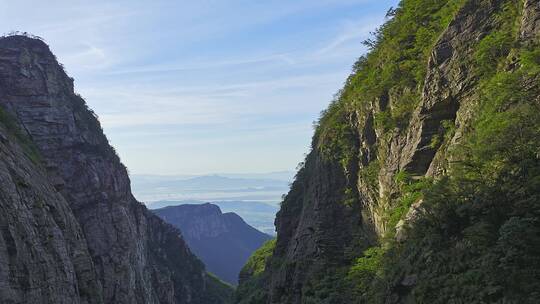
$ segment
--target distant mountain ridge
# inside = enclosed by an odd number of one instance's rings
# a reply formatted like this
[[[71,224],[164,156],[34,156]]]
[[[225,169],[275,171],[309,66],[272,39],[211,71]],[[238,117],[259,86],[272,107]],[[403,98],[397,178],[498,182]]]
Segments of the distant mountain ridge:
[[[133,174],[132,177],[139,179],[169,179],[167,180],[176,179],[188,179],[197,177],[212,176],[218,176],[228,178],[258,179],[266,179],[283,181],[290,182],[294,179],[295,171],[274,171],[276,172],[258,173],[224,173],[196,174],[170,174],[172,175],[164,174]]]
[[[231,212],[223,213],[218,205],[207,203],[202,204],[188,204],[176,206],[170,206],[154,210],[153,212],[167,222],[180,229],[185,240],[190,248],[205,264],[208,270],[226,282],[236,285],[239,272],[251,254],[265,242],[272,237],[261,232],[247,224],[240,216]]]
[[[233,212],[237,214],[251,226],[269,235],[275,235],[275,229],[274,222],[276,214],[280,207],[276,204],[265,203],[254,201],[209,201],[209,203],[216,205],[225,213],[229,212]],[[178,201],[168,200],[166,201],[159,201],[151,203],[147,205],[149,209],[157,209],[170,206],[175,206],[187,204],[191,204],[200,205],[208,202],[197,200],[184,200]]]
[[[261,187],[282,186],[287,184],[285,181],[272,179],[256,178],[226,177],[217,175],[210,175],[206,176],[196,176],[188,178],[176,178],[172,177],[167,179],[163,177],[146,177],[146,182],[159,185],[160,186],[172,186],[188,188],[193,187],[197,188],[197,189],[202,187],[210,189],[228,188],[232,187],[241,188],[256,188]],[[134,180],[138,180],[136,176]]]
[[[132,175],[131,177],[134,194],[139,200],[149,203],[164,200],[174,200],[178,201],[185,200],[215,201],[236,200],[264,201],[267,202],[277,203],[281,200],[281,196],[288,191],[290,181],[285,173],[280,174],[278,173],[272,174],[249,175],[233,174],[229,175],[179,176],[143,175]]]

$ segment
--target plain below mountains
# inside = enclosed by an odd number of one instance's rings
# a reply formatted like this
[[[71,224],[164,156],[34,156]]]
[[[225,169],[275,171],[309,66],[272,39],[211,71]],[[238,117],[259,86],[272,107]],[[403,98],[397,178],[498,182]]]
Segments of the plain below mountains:
[[[170,206],[154,210],[154,213],[167,222],[179,228],[190,248],[206,265],[208,270],[230,284],[237,285],[239,272],[251,254],[271,237],[250,226],[238,215],[231,212],[223,213],[217,205],[206,203],[204,204],[188,204],[176,206]]]
[[[200,204],[208,202],[219,206],[223,212],[233,212],[241,216],[248,224],[265,233],[275,235],[274,221],[283,195],[288,192],[293,173],[286,171],[280,172],[249,174],[226,174],[197,176],[183,175],[136,175],[130,176],[135,197],[144,202],[151,209],[156,209],[168,206],[187,204]]]
[[[174,200],[179,201],[184,200],[217,201],[255,201],[271,203],[277,203],[281,201],[281,196],[288,192],[290,183],[293,174],[287,172],[277,173],[255,174],[244,175],[236,174],[210,175],[200,176],[180,176],[174,175],[170,176],[154,175],[136,175],[130,176],[132,183],[134,194],[140,200],[148,203],[165,200]]]

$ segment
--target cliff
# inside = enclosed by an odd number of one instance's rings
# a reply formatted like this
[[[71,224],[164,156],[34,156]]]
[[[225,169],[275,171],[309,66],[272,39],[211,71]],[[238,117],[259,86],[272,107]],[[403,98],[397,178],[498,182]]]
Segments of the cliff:
[[[354,64],[353,72],[328,109],[323,112],[315,131],[311,149],[282,205],[276,220],[277,241],[273,249],[265,248],[258,260],[266,261],[261,271],[246,269],[237,292],[238,303],[447,303],[456,301],[467,303],[533,303],[537,301],[540,282],[537,250],[540,246],[539,181],[540,107],[540,1],[471,0],[449,1],[403,0],[397,9],[389,10],[388,21],[365,43],[371,50]]]
[[[271,237],[257,230],[249,225],[238,215],[231,212],[223,214],[217,205],[207,204],[193,205],[187,204],[183,205],[166,207],[152,211],[165,221],[177,227],[181,232],[190,249],[203,261],[209,271],[228,283],[237,285],[239,272],[252,253]]]
[[[2,245],[0,278],[1,286],[0,299],[2,303],[220,303],[225,301],[227,289],[206,274],[203,264],[191,253],[176,229],[165,223],[133,198],[126,169],[107,140],[94,113],[87,107],[84,100],[74,92],[73,83],[44,42],[23,36],[9,36],[0,39],[0,103],[6,127],[2,129],[4,141],[2,145],[2,196],[0,200],[3,210],[0,224],[2,228]]]

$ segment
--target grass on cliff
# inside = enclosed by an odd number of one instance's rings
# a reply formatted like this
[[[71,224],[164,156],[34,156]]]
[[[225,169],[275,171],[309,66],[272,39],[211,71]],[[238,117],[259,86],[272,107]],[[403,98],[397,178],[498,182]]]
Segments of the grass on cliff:
[[[540,106],[538,102],[540,77],[540,45],[521,46],[518,37],[517,26],[521,1],[507,1],[497,15],[500,26],[479,41],[474,56],[474,67],[479,75],[477,117],[461,145],[451,152],[454,159],[449,175],[443,179],[423,186],[413,197],[420,194],[424,200],[422,215],[407,231],[407,239],[404,243],[390,242],[383,246],[370,248],[351,267],[348,278],[355,286],[354,290],[364,303],[380,303],[397,296],[414,303],[448,303],[457,299],[469,303],[536,303],[540,293],[540,149]],[[406,190],[401,198],[407,199]]]
[[[272,256],[276,243],[276,239],[271,239],[265,243],[251,255],[246,264],[241,271],[240,276],[241,280],[236,292],[237,304],[249,304],[266,303],[266,291],[265,293],[266,286],[263,285],[263,277],[266,266],[270,261],[269,260]]]
[[[211,273],[207,272],[207,276],[208,280],[207,288],[205,292],[206,294],[206,298],[209,304],[214,303],[231,304],[235,303],[233,298],[234,290],[232,286],[227,283],[222,281],[218,277]]]
[[[375,304],[383,301],[376,300],[387,298],[393,293],[405,293],[411,301],[419,303],[447,303],[457,298],[469,303],[536,303],[540,288],[540,150],[540,107],[526,102],[518,102],[505,111],[487,112],[478,122],[476,131],[462,148],[462,162],[457,164],[452,175],[437,182],[425,191],[422,216],[409,230],[406,242],[393,244],[379,263],[377,280],[358,280],[358,287],[366,290],[365,283],[370,286],[364,296]],[[414,286],[404,283],[406,277],[412,278]]]
[[[260,248],[256,250],[248,260],[244,267],[243,272],[247,272],[254,276],[259,275],[264,272],[268,258],[272,255],[274,249],[276,244],[276,239],[271,239],[263,244]]]
[[[37,148],[29,137],[19,126],[15,119],[7,111],[0,107],[0,123],[4,126],[8,133],[16,139],[21,146],[24,152],[29,159],[36,164],[39,164],[41,161],[41,157]]]
[[[491,53],[497,63],[495,70],[478,69],[482,76],[478,90],[478,105],[475,111],[479,113],[461,145],[451,152],[455,160],[448,176],[422,189],[423,205],[422,215],[407,231],[407,240],[402,243],[395,242],[371,249],[352,266],[348,277],[356,286],[355,290],[365,303],[381,303],[397,295],[413,303],[447,303],[458,300],[468,303],[537,303],[540,292],[540,105],[537,100],[540,95],[540,53],[538,45],[520,46],[512,39],[511,48]],[[504,44],[488,35],[479,44],[479,50],[492,49],[491,43],[500,46]],[[477,56],[478,67],[482,67],[484,56]],[[518,38],[508,33],[502,36]],[[368,253],[379,250],[377,255]]]
[[[369,54],[358,59],[353,68],[353,72],[328,108],[321,113],[321,117],[316,125],[312,149],[318,150],[326,161],[339,163],[347,176],[356,161],[360,143],[356,142],[359,135],[355,126],[363,123],[373,103],[378,103],[373,127],[383,132],[379,138],[387,138],[394,132],[402,132],[407,126],[411,115],[420,100],[421,90],[426,73],[428,58],[435,42],[465,1],[417,0],[406,0],[401,2],[398,8],[389,11],[387,22],[373,34],[373,38],[364,42],[370,50]],[[351,269],[347,267],[327,268],[324,272],[315,274],[308,281],[303,290],[304,303],[340,303],[357,301],[359,292],[357,281],[362,280],[368,282],[375,273],[386,249],[373,248],[367,251],[356,260]],[[371,187],[376,189],[378,185],[377,178],[384,156],[374,159],[357,174],[365,176]],[[412,194],[402,200],[402,207],[389,214],[390,221],[397,222],[410,206],[419,196],[418,184],[407,186]],[[300,208],[301,204],[297,193],[303,185],[304,173],[298,175],[293,187],[283,203],[282,208]],[[348,186],[343,189],[343,197],[349,198],[351,190]],[[344,199],[344,204],[351,204],[349,199]],[[369,290],[369,284],[364,284],[365,288]],[[352,185],[357,186],[354,179]]]
[[[350,120],[357,117],[351,113],[358,113],[361,118],[372,101],[380,100],[381,108],[375,117],[376,125],[387,133],[397,128],[402,130],[406,127],[411,114],[420,99],[421,90],[426,73],[427,61],[431,50],[438,37],[452,19],[459,7],[463,6],[464,0],[449,1],[433,0],[409,0],[400,2],[399,8],[388,11],[388,21],[373,33],[373,37],[364,42],[371,50],[368,55],[360,57],[353,67],[353,72],[347,80],[343,89],[337,94],[335,99],[326,110],[321,113],[321,117],[316,127],[315,135],[317,147],[330,159],[337,159],[345,163],[352,159],[351,154],[356,153],[353,143],[355,122]],[[396,99],[392,105],[387,105],[390,94]]]
[[[398,174],[396,183],[401,186],[398,204],[385,215],[388,226],[393,227],[417,200],[423,199],[421,215],[415,225],[405,230],[407,237],[404,242],[397,242],[392,235],[380,244],[360,252],[351,265],[329,267],[312,275],[302,290],[304,303],[394,303],[398,298],[406,303],[456,303],[457,299],[464,303],[536,303],[540,295],[540,110],[540,45],[522,46],[518,37],[517,26],[521,19],[519,15],[523,1],[503,1],[495,17],[497,21],[491,32],[479,40],[470,63],[478,79],[476,93],[477,104],[473,111],[478,114],[462,136],[462,144],[449,152],[452,157],[448,176],[439,180],[412,180],[405,172]],[[313,143],[327,161],[341,164],[345,171],[358,153],[357,126],[372,103],[378,103],[381,108],[374,118],[374,124],[384,140],[386,134],[403,131],[418,100],[426,71],[427,59],[435,41],[465,1],[444,1],[404,0],[396,10],[390,11],[390,20],[376,32],[373,39],[366,42],[372,52],[358,60],[344,87],[321,117],[316,127]],[[305,186],[303,170],[294,182],[300,187],[293,187],[281,208],[301,208],[303,203],[297,192]],[[376,188],[377,175],[384,158],[373,161],[358,173]],[[437,146],[451,138],[455,131],[453,122],[443,122],[445,134],[430,144]],[[243,291],[244,299],[256,293],[263,299],[266,295],[263,285],[253,285]],[[392,95],[396,104],[386,105]]]

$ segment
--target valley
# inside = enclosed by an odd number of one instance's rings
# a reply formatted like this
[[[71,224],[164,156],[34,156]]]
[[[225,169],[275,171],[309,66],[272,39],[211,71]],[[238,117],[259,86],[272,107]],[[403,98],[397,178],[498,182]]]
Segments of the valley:
[[[264,9],[278,3],[243,3],[234,7],[242,12],[239,17],[222,6],[218,16],[230,21],[251,21],[241,26],[250,43],[240,45],[242,35],[217,39],[219,31],[203,28],[214,19],[182,15],[192,27],[162,26],[161,20],[179,19],[178,3],[122,3],[133,11],[101,16],[116,7],[98,3],[100,23],[122,27],[122,20],[153,27],[156,37],[117,35],[115,40],[143,41],[144,50],[123,46],[120,57],[93,46],[66,60],[95,56],[109,59],[106,64],[80,64],[85,69],[103,71],[95,78],[83,76],[81,81],[112,84],[103,94],[112,94],[99,105],[111,110],[99,117],[77,90],[77,85],[45,40],[22,31],[0,36],[0,304],[282,304],[539,303],[540,293],[540,0],[403,0],[388,9],[385,1],[364,1],[279,3],[272,12]],[[271,169],[289,167],[306,135],[306,117],[298,118],[320,97],[318,89],[335,83],[322,76],[330,61],[352,53],[357,58],[343,84],[309,130],[312,140],[295,172]],[[342,19],[346,30],[312,52],[300,51],[309,38],[300,29],[316,27],[317,39],[330,29],[314,19],[359,18],[352,8],[380,12],[383,5],[386,12],[382,22],[363,25]],[[256,36],[247,33],[269,26],[288,40],[289,51],[254,59],[231,60],[224,57],[215,64],[193,65],[191,61],[217,50],[254,52],[251,47],[269,48],[260,38],[278,41],[270,30]],[[60,15],[82,9],[65,1],[66,11],[49,3],[31,5]],[[217,81],[224,70],[226,81],[247,72],[250,82],[242,85]],[[189,44],[160,32],[180,34],[183,29],[198,36]],[[202,33],[223,43],[218,47],[203,47]],[[178,168],[190,168],[195,172],[270,172],[255,173],[183,174]],[[269,71],[285,66],[291,78],[280,78]],[[132,52],[152,57],[139,67]],[[83,31],[84,44],[100,35]],[[348,44],[363,37],[362,51]],[[92,23],[81,22],[72,28],[89,30]],[[189,66],[178,66],[176,60],[187,55]],[[121,157],[138,169],[131,175]],[[203,74],[196,87],[205,94],[194,94],[193,83]],[[49,25],[48,30],[63,32],[66,27]],[[109,141],[101,122],[115,135]],[[122,69],[104,72],[113,62]],[[78,50],[66,36],[61,41]],[[269,87],[286,95],[268,94]],[[308,72],[313,77],[299,76],[296,71]],[[138,95],[142,88],[157,92]],[[287,94],[301,90],[303,98]],[[173,53],[175,60],[159,61]],[[193,9],[201,4],[180,3]],[[82,6],[84,15],[94,6]],[[152,174],[140,174],[153,165]],[[217,88],[207,84],[216,80]]]

